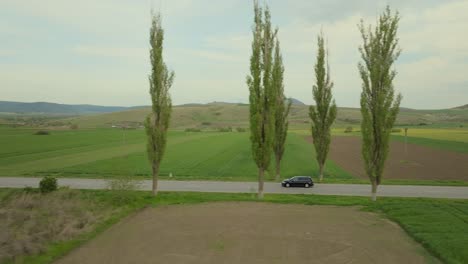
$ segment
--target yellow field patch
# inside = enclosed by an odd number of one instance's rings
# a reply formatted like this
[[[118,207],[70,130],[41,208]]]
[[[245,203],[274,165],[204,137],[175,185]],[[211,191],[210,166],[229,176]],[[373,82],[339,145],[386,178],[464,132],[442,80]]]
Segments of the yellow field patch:
[[[408,128],[408,137],[417,137],[433,139],[453,141],[456,141],[468,143],[468,129],[428,129],[412,128]],[[395,135],[400,135],[404,136],[404,129],[399,133],[392,133]]]

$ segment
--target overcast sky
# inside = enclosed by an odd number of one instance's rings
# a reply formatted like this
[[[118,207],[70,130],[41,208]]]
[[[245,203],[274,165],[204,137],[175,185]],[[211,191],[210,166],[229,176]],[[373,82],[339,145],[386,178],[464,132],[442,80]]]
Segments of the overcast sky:
[[[204,103],[213,101],[248,102],[248,92],[245,79],[248,73],[253,15],[252,0],[173,0],[169,1],[93,0],[70,1],[66,0],[0,0],[0,100],[33,102],[38,101],[79,104],[119,105],[126,106],[150,104],[148,92],[150,9],[161,10],[165,31],[164,56],[169,67],[175,71],[176,78],[171,92],[174,104],[195,102]],[[361,41],[357,25],[362,17],[368,23],[374,23],[387,4],[401,13],[399,37],[403,52],[396,65],[398,73],[394,87],[404,95],[402,106],[423,109],[446,108],[468,103],[468,1],[430,0],[389,0],[385,1],[363,0],[350,1],[346,0],[266,0],[271,9],[273,25],[278,26],[285,67],[285,94],[309,104],[313,103],[311,88],[314,81],[313,70],[316,53],[316,37],[322,28],[328,40],[332,78],[335,82],[334,93],[338,106],[359,107],[361,84],[357,69],[359,58],[358,47]]]

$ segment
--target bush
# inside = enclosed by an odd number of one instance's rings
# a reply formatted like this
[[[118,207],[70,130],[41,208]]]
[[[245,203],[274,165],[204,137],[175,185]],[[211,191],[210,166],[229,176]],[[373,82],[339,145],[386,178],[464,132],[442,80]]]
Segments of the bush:
[[[107,181],[107,186],[113,193],[112,198],[112,202],[117,205],[121,205],[129,203],[135,200],[136,196],[134,191],[138,190],[138,189],[142,182],[135,180],[129,176],[121,176]]]
[[[353,132],[353,127],[347,127],[344,132],[346,133],[350,133]]]
[[[201,130],[196,128],[187,128],[186,127],[185,132],[201,132]]]
[[[233,132],[232,127],[228,127],[226,128],[221,127],[222,128],[218,128],[218,132],[232,132],[232,130]]]
[[[15,192],[7,197],[2,197],[2,207],[0,211],[0,263],[25,263],[28,256],[40,254],[48,251],[51,243],[60,243],[74,239],[83,239],[80,235],[84,234],[86,239],[87,235],[105,221],[111,218],[116,211],[112,207],[105,204],[89,194],[84,195],[80,192],[75,190],[60,190],[42,196],[38,191],[29,193],[23,192]]]
[[[50,132],[49,131],[41,130],[40,130],[36,132],[35,131],[34,135],[50,135]]]
[[[76,124],[72,124],[71,126],[70,124],[70,129],[75,130],[76,130],[80,127]]]
[[[238,132],[246,132],[246,129],[241,127],[237,127],[236,130]]]
[[[210,126],[211,124],[211,122],[202,122],[201,125],[206,126]]]
[[[36,193],[36,189],[33,188],[29,186],[25,187],[23,189],[24,194],[25,193]]]
[[[56,178],[50,176],[46,176],[40,181],[39,186],[41,193],[49,193],[57,190],[58,187],[57,180]]]
[[[403,130],[398,128],[394,128],[390,131],[393,133],[401,133],[402,131]]]

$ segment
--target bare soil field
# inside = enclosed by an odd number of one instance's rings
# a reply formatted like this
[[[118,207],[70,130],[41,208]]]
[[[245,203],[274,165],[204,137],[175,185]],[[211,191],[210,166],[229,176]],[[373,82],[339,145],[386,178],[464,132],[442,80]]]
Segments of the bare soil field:
[[[147,209],[115,225],[88,243],[56,262],[59,263],[237,263],[438,263],[424,249],[405,234],[399,226],[374,214],[362,211],[354,207],[314,206],[240,202],[229,203],[209,203],[194,205],[175,205]]]
[[[468,154],[461,153],[427,147],[408,143],[406,152],[405,150],[405,143],[391,140],[389,155],[386,164],[384,175],[384,179],[400,179],[423,180],[457,180],[468,181]],[[357,177],[367,179],[365,172],[361,151],[361,138],[354,136],[336,136],[332,138],[329,157],[331,159],[342,168]],[[307,137],[307,141],[311,142],[311,138]]]

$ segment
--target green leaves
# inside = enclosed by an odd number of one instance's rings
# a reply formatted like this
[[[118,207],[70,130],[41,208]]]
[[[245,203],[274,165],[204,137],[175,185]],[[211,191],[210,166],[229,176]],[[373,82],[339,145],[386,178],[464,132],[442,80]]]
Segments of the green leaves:
[[[400,93],[395,99],[393,81],[396,75],[396,71],[392,68],[393,64],[399,56],[401,51],[398,45],[397,31],[400,18],[398,12],[393,15],[388,5],[386,9],[380,17],[374,30],[373,31],[371,26],[365,27],[363,21],[359,26],[364,44],[359,49],[363,61],[357,65],[362,81],[361,106],[362,121],[361,128],[363,139],[362,153],[365,163],[366,171],[372,183],[380,184],[385,162],[389,149],[389,140],[390,134],[398,113],[400,104],[402,97]]]
[[[151,73],[149,77],[150,90],[149,91],[152,103],[152,113],[148,115],[145,121],[145,128],[148,139],[147,144],[148,157],[153,169],[153,176],[157,178],[157,172],[165,150],[167,138],[167,132],[171,115],[172,107],[171,98],[169,92],[174,80],[175,75],[173,71],[169,71],[163,59],[163,51],[164,31],[161,24],[160,14],[152,16],[152,25],[150,31],[150,42],[151,48],[150,52],[151,66]]]
[[[272,73],[272,85],[274,90],[275,96],[275,114],[274,118],[275,122],[274,126],[275,130],[275,134],[273,142],[273,150],[275,154],[277,163],[281,162],[281,160],[285,150],[284,145],[286,140],[288,127],[288,117],[290,109],[292,103],[291,100],[287,99],[284,94],[284,86],[283,81],[284,69],[280,47],[279,39],[276,41],[273,70]],[[278,166],[281,164],[276,164],[277,168],[277,171],[279,171]]]
[[[325,46],[323,34],[320,34],[317,39],[318,47],[317,59],[315,67],[315,72],[316,82],[313,86],[313,96],[317,106],[310,106],[309,113],[312,123],[311,128],[314,146],[316,151],[316,157],[320,168],[323,168],[329,151],[329,147],[331,139],[331,126],[336,118],[337,108],[334,99],[332,102],[332,93],[333,83],[330,77],[330,72],[328,62],[328,55]]]
[[[271,15],[267,6],[264,10],[259,6],[257,0],[254,3],[254,20],[253,33],[252,52],[250,60],[250,74],[247,78],[247,83],[250,94],[249,98],[250,106],[250,127],[251,133],[250,137],[252,146],[253,157],[259,169],[265,169],[269,166],[274,134],[274,126],[276,94],[273,82],[273,53],[275,42],[274,42],[277,30],[273,31],[271,25]]]

